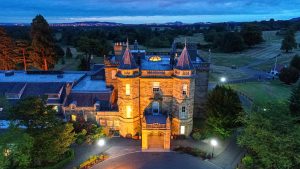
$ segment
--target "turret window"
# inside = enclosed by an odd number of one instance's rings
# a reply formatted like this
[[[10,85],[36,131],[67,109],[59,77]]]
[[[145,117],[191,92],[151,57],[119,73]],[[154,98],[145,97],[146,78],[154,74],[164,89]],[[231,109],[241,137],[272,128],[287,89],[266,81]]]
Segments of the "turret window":
[[[129,96],[130,94],[130,84],[126,84],[126,95]]]
[[[184,106],[182,106],[180,110],[179,115],[180,119],[186,119],[187,118],[187,114],[186,107]]]
[[[182,93],[183,95],[187,95],[187,92],[188,88],[187,84],[183,84]]]
[[[126,106],[126,116],[127,118],[131,118],[132,114],[132,111],[131,106]]]
[[[113,70],[111,71],[112,79],[116,79],[116,72],[117,74],[116,70]]]

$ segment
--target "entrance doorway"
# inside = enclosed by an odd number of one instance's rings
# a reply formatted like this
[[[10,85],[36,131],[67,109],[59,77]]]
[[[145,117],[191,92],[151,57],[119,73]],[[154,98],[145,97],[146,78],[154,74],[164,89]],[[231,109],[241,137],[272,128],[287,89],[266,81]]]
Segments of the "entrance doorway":
[[[162,133],[152,133],[148,135],[148,148],[151,149],[164,149],[164,134]]]

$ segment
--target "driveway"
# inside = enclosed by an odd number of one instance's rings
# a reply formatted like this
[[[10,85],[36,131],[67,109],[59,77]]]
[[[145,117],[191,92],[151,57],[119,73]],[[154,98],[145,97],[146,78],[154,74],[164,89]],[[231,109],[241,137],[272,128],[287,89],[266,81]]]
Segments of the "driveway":
[[[92,169],[221,169],[208,161],[204,161],[196,157],[190,155],[173,152],[159,153],[141,152],[133,153],[109,159],[91,168]]]

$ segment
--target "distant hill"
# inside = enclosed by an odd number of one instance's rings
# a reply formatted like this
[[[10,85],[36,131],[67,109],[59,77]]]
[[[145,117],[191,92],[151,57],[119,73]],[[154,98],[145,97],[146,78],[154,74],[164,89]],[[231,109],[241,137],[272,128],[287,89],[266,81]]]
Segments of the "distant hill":
[[[300,21],[300,17],[296,17],[298,18],[293,18],[289,20],[291,21]]]
[[[120,26],[124,25],[122,23],[108,22],[99,22],[95,21],[91,22],[87,21],[88,22],[82,22],[66,23],[56,23],[50,24],[50,26],[57,27],[57,26],[61,27],[66,26]]]

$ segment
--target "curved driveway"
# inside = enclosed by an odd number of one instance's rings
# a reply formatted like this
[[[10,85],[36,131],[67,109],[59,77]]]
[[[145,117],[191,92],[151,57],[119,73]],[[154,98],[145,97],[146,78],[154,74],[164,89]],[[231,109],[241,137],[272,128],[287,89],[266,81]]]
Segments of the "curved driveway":
[[[204,161],[196,157],[190,155],[173,152],[160,153],[144,152],[137,152],[115,158],[109,159],[95,166],[90,169],[220,169],[220,168],[207,161]]]

